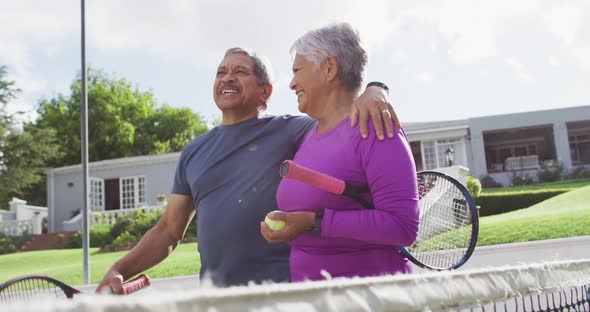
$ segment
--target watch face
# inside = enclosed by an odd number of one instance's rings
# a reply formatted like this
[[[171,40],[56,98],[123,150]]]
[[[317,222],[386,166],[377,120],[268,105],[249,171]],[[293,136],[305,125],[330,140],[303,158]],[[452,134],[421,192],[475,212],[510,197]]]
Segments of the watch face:
[[[288,173],[289,167],[289,163],[287,162],[283,162],[280,168],[280,173],[281,177],[285,177]]]

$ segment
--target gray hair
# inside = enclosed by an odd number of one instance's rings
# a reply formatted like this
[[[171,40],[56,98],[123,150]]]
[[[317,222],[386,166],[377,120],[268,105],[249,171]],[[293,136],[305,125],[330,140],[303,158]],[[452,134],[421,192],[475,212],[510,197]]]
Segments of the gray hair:
[[[362,84],[364,69],[367,62],[367,53],[361,45],[360,37],[357,31],[353,29],[351,25],[347,23],[338,23],[310,31],[305,34],[294,42],[290,50],[292,54],[298,54],[313,62],[318,66],[322,64],[328,56],[333,56],[337,59],[339,70],[339,77],[347,91],[357,92]]]
[[[225,59],[228,55],[236,54],[240,54],[248,56],[254,64],[254,69],[255,75],[260,86],[261,85],[271,84],[271,75],[272,69],[269,61],[264,56],[260,55],[253,51],[248,49],[238,47],[234,47],[227,50],[224,56]],[[260,109],[259,107],[259,111],[264,111],[267,107],[266,101]]]
[[[271,84],[271,67],[269,62],[264,56],[260,56],[255,52],[248,49],[238,47],[234,47],[227,50],[224,56],[224,58],[230,55],[235,54],[242,54],[248,56],[254,64],[254,68],[255,74],[260,85]]]

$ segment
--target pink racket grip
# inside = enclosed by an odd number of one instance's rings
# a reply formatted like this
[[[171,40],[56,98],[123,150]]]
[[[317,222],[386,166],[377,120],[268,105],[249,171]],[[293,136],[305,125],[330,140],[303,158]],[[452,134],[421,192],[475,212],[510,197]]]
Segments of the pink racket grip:
[[[150,280],[148,276],[144,274],[142,274],[137,277],[127,282],[123,283],[122,288],[123,286],[123,293],[126,295],[130,294],[141,289],[150,285]]]
[[[299,165],[290,160],[285,160],[280,167],[280,175],[284,178],[294,179],[299,181],[316,187],[326,191],[340,195],[345,191],[346,185],[344,181],[313,170]]]

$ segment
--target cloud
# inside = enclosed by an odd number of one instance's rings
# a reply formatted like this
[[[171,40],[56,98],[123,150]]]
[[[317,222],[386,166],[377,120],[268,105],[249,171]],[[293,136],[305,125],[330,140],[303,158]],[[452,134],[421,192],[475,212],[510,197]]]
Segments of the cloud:
[[[590,66],[590,4],[584,0],[561,2],[542,0],[497,1],[481,0],[420,1],[354,0],[305,0],[288,2],[268,0],[177,0],[170,2],[155,0],[87,1],[87,41],[90,52],[89,60],[110,71],[117,71],[146,88],[153,87],[159,97],[165,89],[174,89],[179,83],[156,76],[178,75],[177,68],[183,67],[182,79],[195,79],[195,89],[185,86],[168,93],[181,94],[178,98],[162,97],[172,104],[211,103],[209,88],[214,69],[226,49],[235,46],[250,47],[268,56],[275,70],[276,85],[269,109],[274,113],[297,112],[293,94],[287,87],[291,77],[289,48],[293,41],[307,31],[337,21],[348,21],[359,30],[369,52],[369,80],[380,79],[391,84],[401,102],[400,109],[411,111],[417,94],[425,84],[431,84],[432,92],[419,100],[425,103],[442,98],[461,98],[466,104],[480,100],[476,98],[487,91],[452,95],[453,85],[470,85],[483,82],[489,86],[510,85],[517,81],[534,82],[536,88],[543,81],[556,83],[544,73],[554,73],[556,77],[577,77],[576,81],[587,81],[589,77],[579,74]],[[74,71],[79,67],[76,50],[79,45],[80,10],[78,1],[64,0],[41,1],[35,0],[2,1],[0,8],[0,63],[9,65],[9,72],[23,90],[21,102],[28,105],[49,92],[66,90]],[[69,66],[61,76],[44,65],[69,57]],[[214,105],[193,104],[193,108],[207,115],[216,113]],[[124,67],[130,62],[150,69],[138,73]],[[573,96],[568,103],[578,103]],[[161,68],[172,68],[164,74]],[[544,99],[548,96],[534,95]]]
[[[433,80],[433,73],[431,72],[423,72],[415,74],[415,78],[416,80],[424,84],[428,84],[428,85],[432,84]]]
[[[549,60],[549,64],[553,66],[559,66],[561,65],[561,61],[559,57],[555,56],[550,56]]]
[[[526,82],[530,82],[534,80],[534,78],[521,62],[515,59],[511,58],[507,58],[505,61],[516,73],[517,76],[519,80]]]
[[[575,56],[579,63],[586,67],[590,68],[590,46],[586,46],[588,47],[576,48],[574,51]]]
[[[19,1],[3,1],[0,7],[0,58],[0,65],[6,65],[8,69],[7,79],[15,81],[18,88],[22,90],[17,99],[10,103],[7,109],[12,112],[17,111],[28,111],[26,119],[35,118],[34,107],[40,93],[54,90],[54,85],[49,82],[47,73],[42,72],[37,69],[38,63],[34,56],[34,49],[41,49],[45,51],[45,55],[52,57],[63,43],[79,34],[80,24],[80,11],[79,2],[75,2],[63,0],[47,1],[23,0]],[[56,83],[55,86],[62,84]]]
[[[485,58],[497,56],[497,38],[506,20],[511,18],[528,15],[536,8],[536,2],[532,0],[512,1],[486,1],[461,0],[457,1],[443,1],[434,6],[413,8],[401,13],[403,19],[408,23],[421,22],[433,24],[442,36],[448,40],[449,46],[448,54],[457,64],[473,64]]]
[[[579,5],[574,6],[569,2],[555,2],[556,4],[561,6],[545,10],[542,14],[543,19],[552,33],[562,39],[566,44],[571,45],[577,39],[577,35],[583,24],[584,20],[584,11],[579,9]]]

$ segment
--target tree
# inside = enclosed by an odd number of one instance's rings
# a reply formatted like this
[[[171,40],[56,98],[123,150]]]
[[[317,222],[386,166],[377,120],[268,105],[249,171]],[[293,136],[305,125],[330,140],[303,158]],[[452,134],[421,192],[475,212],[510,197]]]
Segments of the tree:
[[[187,108],[176,108],[166,105],[159,106],[152,92],[142,92],[124,79],[108,76],[99,70],[89,69],[87,86],[88,94],[89,160],[94,161],[124,157],[180,151],[189,141],[207,130],[206,123],[200,115]],[[35,127],[42,129],[54,129],[61,144],[62,157],[51,165],[55,167],[80,163],[80,102],[81,94],[80,77],[78,76],[70,86],[71,96],[59,95],[51,99],[41,99],[38,111],[39,115]]]
[[[6,73],[6,66],[0,66],[0,133],[4,133],[13,123],[13,116],[8,114],[6,111],[6,106],[9,102],[11,100],[16,98],[16,94],[21,91],[15,87],[15,81],[8,81],[4,80]]]
[[[8,114],[6,108],[10,100],[15,99],[17,94],[20,90],[15,87],[14,81],[3,80],[7,69],[0,66],[0,207],[5,207],[11,197],[16,196],[23,198],[34,204],[43,204],[46,200],[45,173],[47,169],[47,163],[58,156],[58,147],[56,143],[55,131],[48,129],[35,129],[25,124],[22,128],[15,124],[14,117],[20,113]]]

